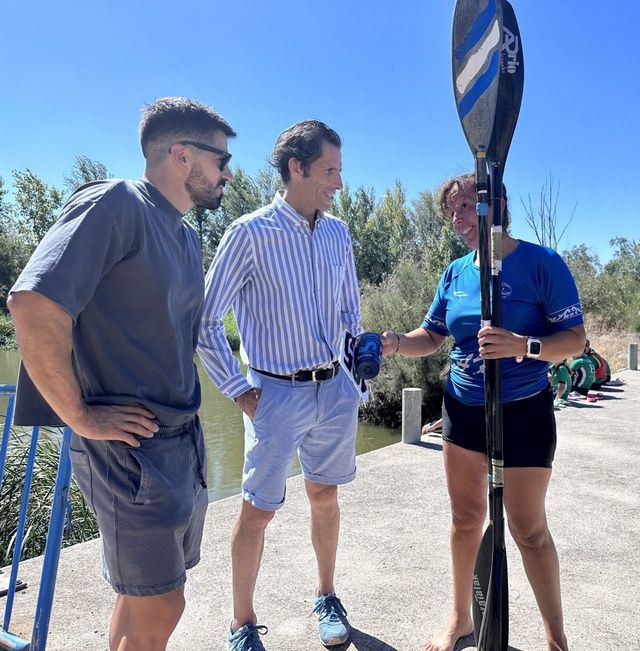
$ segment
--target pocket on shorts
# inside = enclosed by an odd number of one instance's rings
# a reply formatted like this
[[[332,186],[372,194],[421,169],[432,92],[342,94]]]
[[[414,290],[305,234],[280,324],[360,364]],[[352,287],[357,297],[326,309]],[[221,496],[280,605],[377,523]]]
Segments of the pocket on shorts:
[[[72,464],[73,474],[80,489],[92,513],[96,515],[93,498],[92,472],[88,452],[81,450],[77,450],[70,448],[69,453]]]
[[[126,466],[131,497],[131,501],[135,504],[145,504],[148,500],[149,493],[150,475],[148,467],[148,462],[143,454],[139,452],[136,448],[129,447],[127,453]]]

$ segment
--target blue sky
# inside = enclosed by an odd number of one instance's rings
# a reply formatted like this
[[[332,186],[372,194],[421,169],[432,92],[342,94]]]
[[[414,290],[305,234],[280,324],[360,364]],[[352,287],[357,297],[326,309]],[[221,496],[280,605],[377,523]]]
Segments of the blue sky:
[[[452,91],[450,53],[453,1],[312,0],[264,0],[152,2],[118,0],[83,2],[5,2],[0,73],[0,175],[10,184],[11,170],[28,167],[49,182],[60,186],[77,153],[102,161],[115,176],[138,177],[144,168],[136,133],[141,105],[163,95],[187,95],[216,106],[240,134],[231,145],[235,163],[253,174],[262,166],[280,130],[298,120],[315,116],[339,131],[343,139],[344,178],[353,186],[374,187],[378,196],[400,178],[410,198],[437,185],[444,177],[470,169],[472,159],[457,118]],[[561,248],[584,242],[595,249],[605,261],[610,255],[609,238],[616,236],[639,238],[638,177],[640,75],[637,70],[637,26],[640,22],[640,3],[635,0],[512,0],[522,32],[526,71],[524,101],[504,176],[512,201],[514,235],[531,239],[519,200],[531,194],[535,201],[549,173],[560,183],[559,216],[562,224],[579,205]]]

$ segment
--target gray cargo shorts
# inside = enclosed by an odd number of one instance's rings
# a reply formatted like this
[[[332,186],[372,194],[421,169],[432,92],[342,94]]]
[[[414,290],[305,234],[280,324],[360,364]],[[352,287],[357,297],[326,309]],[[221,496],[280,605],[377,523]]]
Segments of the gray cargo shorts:
[[[199,420],[196,416],[180,426],[164,427],[150,439],[138,438],[141,447],[135,448],[121,441],[96,441],[73,434],[70,453],[74,475],[89,506],[97,519],[101,537],[104,577],[118,594],[136,596],[151,596],[171,592],[186,583],[186,570],[199,563],[204,520],[208,500],[206,482],[206,455]]]

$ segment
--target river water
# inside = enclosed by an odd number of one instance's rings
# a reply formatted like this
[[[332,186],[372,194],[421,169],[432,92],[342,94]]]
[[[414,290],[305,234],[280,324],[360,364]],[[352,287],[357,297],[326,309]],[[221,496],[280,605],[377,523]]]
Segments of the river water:
[[[208,482],[211,501],[239,493],[243,460],[243,435],[242,414],[235,404],[221,394],[207,377],[197,360],[202,387],[202,406],[200,412],[208,454]],[[358,455],[400,441],[400,432],[396,430],[359,423],[356,446]],[[0,351],[0,384],[14,384],[17,376],[19,361],[18,352]],[[290,475],[300,474],[300,468],[296,458],[291,468]],[[3,400],[0,404],[0,409],[4,412],[7,401]]]

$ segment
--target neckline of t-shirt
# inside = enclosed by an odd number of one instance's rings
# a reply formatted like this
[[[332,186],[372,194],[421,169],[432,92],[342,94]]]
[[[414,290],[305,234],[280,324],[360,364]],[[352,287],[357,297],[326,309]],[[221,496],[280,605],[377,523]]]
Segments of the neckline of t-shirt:
[[[504,263],[508,259],[515,255],[522,247],[525,243],[523,240],[517,239],[518,244],[516,246],[511,252],[504,256],[502,262]],[[470,263],[473,268],[479,272],[479,265],[475,264],[474,260],[476,252],[472,250],[469,255],[471,256]]]
[[[143,178],[141,181],[149,193],[157,204],[157,207],[174,219],[179,223],[183,219],[183,215],[160,191],[156,186],[147,179]]]

